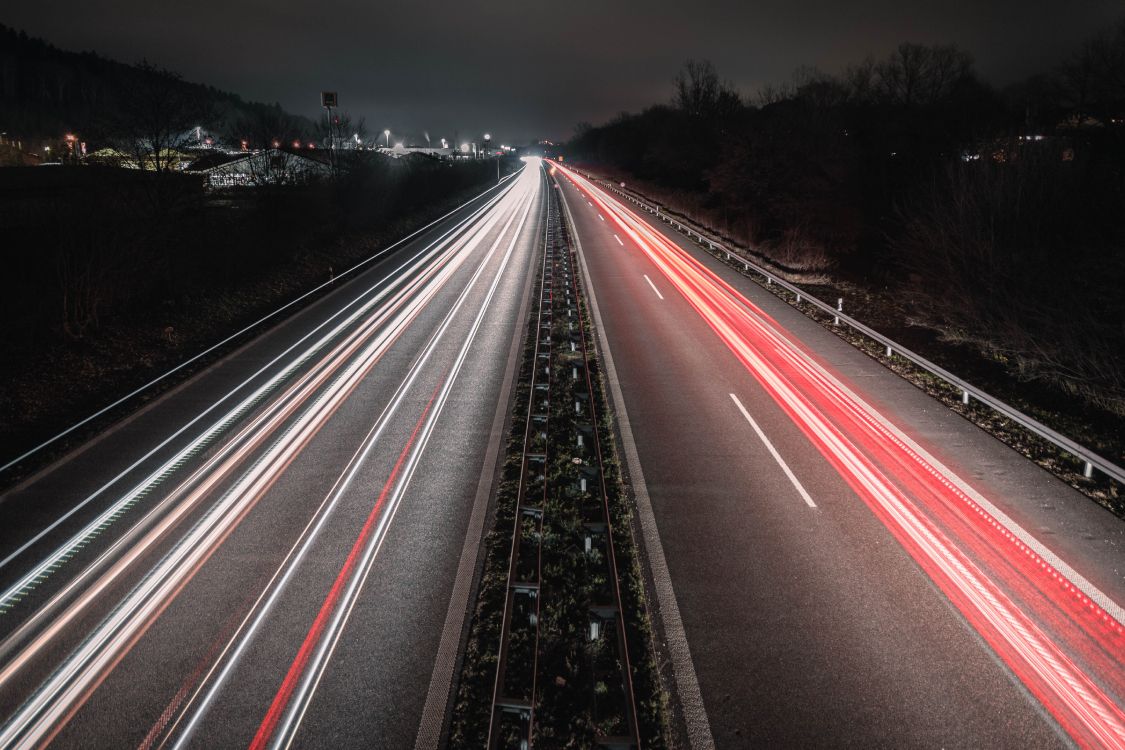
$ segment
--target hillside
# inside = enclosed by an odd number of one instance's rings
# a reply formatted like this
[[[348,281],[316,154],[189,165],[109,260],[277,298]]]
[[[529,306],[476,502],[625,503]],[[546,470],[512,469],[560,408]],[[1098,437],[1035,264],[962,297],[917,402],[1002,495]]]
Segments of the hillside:
[[[269,121],[278,136],[305,134],[312,131],[315,125],[310,119],[285,113],[279,106],[245,101],[237,95],[206,85],[184,81],[176,74],[148,64],[130,65],[105,58],[93,52],[69,52],[0,24],[0,129],[6,133],[8,141],[20,139],[27,149],[41,150],[42,146],[57,142],[66,132],[79,132],[92,146],[103,145],[111,141],[118,126],[138,104],[133,100],[136,92],[156,89],[173,91],[182,98],[194,101],[206,120],[199,124],[222,136],[234,138],[240,130],[254,131],[256,123]]]

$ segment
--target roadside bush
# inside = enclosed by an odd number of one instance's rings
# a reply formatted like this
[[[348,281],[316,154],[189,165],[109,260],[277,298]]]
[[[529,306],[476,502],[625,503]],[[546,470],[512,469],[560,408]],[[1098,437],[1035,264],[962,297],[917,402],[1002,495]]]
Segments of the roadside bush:
[[[1053,149],[1024,149],[1016,161],[1002,164],[983,162],[951,165],[898,212],[902,229],[893,242],[898,262],[909,281],[908,288],[922,317],[950,338],[968,341],[1009,368],[1022,379],[1044,381],[1120,415],[1125,415],[1125,283],[1125,259],[1119,249],[1125,241],[1125,220],[1119,211],[1123,196],[1113,177],[1084,162],[1064,162]]]

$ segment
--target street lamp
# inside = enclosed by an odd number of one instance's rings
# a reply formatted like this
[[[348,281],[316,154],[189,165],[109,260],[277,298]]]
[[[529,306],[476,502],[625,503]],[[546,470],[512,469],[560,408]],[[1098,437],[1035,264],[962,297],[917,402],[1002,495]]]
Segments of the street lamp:
[[[389,149],[389,140],[390,130],[385,128],[384,133],[386,140],[386,145]]]

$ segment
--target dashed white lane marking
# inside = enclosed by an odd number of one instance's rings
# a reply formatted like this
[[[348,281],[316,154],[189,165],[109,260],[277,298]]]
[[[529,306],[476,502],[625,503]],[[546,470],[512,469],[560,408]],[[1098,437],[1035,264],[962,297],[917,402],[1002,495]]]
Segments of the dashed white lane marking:
[[[787,464],[735,394],[731,393],[730,396],[742,414],[749,423],[806,503],[811,508],[818,507]]]
[[[617,241],[619,245],[624,246],[624,244],[620,238],[615,234],[614,233],[614,237],[616,241]]]
[[[642,274],[647,282],[659,299],[663,300],[664,298],[660,291],[658,289],[647,274]]]

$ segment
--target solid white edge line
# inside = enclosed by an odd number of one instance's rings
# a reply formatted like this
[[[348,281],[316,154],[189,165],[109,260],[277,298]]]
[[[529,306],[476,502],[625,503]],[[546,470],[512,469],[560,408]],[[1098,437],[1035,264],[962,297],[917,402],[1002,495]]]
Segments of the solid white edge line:
[[[1036,554],[1118,622],[1125,622],[1125,608],[1086,578],[1045,544],[1019,524],[993,502],[985,497],[958,474],[928,451],[840,380],[827,371],[801,348],[794,346],[794,351],[836,385],[847,396],[964,493]],[[647,225],[697,260],[696,248],[682,244],[659,225],[646,221]],[[789,333],[770,325],[771,329],[793,346]],[[732,280],[724,279],[738,290],[739,294],[753,306],[758,307]],[[624,204],[614,199],[623,209]],[[704,258],[712,257],[704,253]]]
[[[730,392],[730,397],[776,461],[809,507],[816,508],[817,506],[803,486],[780,455],[771,442],[735,394]]]
[[[21,555],[36,543],[122,478],[152,456],[170,442],[259,376],[290,353],[298,348],[307,340],[392,277],[388,276],[372,285],[369,289],[360,294],[291,345],[287,349],[214,402],[206,409],[197,415],[121,472],[67,511],[26,541],[18,548],[0,561],[0,568],[4,567]],[[190,454],[193,449],[204,440],[207,433],[219,427],[225,418],[213,423],[171,458],[166,461],[112,505],[95,520],[85,526],[79,533],[72,536],[66,547],[71,546],[83,537],[87,536],[104,520],[125,503],[128,498],[141,491],[147,485],[151,483],[168,468],[173,466],[176,460]],[[0,603],[7,602],[12,594],[25,586],[66,553],[67,549],[60,547],[38,564],[33,566],[21,579],[0,594]],[[483,208],[475,211],[468,217],[457,224],[428,246],[414,255],[411,259],[400,265],[399,269],[404,268],[429,252],[446,238],[452,236],[469,223],[474,216],[483,215]],[[432,226],[450,215],[450,213],[390,246],[379,253],[354,266],[338,276],[337,280],[364,264],[369,262]],[[240,402],[238,406],[228,411],[226,417],[236,413],[242,405],[252,401],[254,394],[264,391],[268,384],[279,380],[282,374],[278,373]],[[369,303],[362,304],[344,320],[353,321],[359,315],[358,311],[372,304],[395,284],[393,283],[381,290]],[[19,485],[11,491],[15,492],[52,469],[48,466],[38,474]],[[492,205],[502,199],[498,196],[484,206]],[[294,300],[292,304],[317,290],[313,289],[307,294]],[[118,428],[112,425],[104,434],[108,434]],[[92,439],[88,445],[101,439],[101,435]],[[327,338],[323,337],[315,346],[320,346]],[[334,330],[341,330],[344,323],[340,323]],[[79,448],[71,455],[76,455],[85,448]],[[173,391],[157,400],[159,401],[171,395]],[[67,459],[65,457],[55,464],[59,465]],[[319,289],[334,282],[325,282]],[[466,203],[451,213],[461,210]],[[170,370],[165,375],[171,374],[175,370]],[[271,315],[285,308],[280,308]],[[199,356],[208,353],[203,351]],[[125,417],[127,421],[133,417]],[[267,319],[263,317],[259,322]],[[182,364],[188,364],[191,360]]]
[[[582,247],[564,191],[560,190],[564,214],[571,229],[597,335],[598,349],[603,359],[613,407],[622,442],[638,519],[657,601],[656,616],[660,618],[671,662],[676,691],[686,725],[690,747],[694,750],[714,750],[715,745],[693,662],[646,484],[610,347]]]
[[[427,362],[454,316],[460,309],[470,290],[483,271],[487,262],[487,256],[456,300],[437,331],[427,340],[422,353],[412,364],[407,376],[396,390],[392,399],[378,419],[330,492],[333,499],[326,514],[319,519],[311,519],[305,530],[294,544],[263,592],[243,621],[243,625],[250,621],[250,627],[244,633],[241,626],[232,636],[222,654],[197,688],[191,699],[184,705],[175,721],[167,731],[161,747],[172,739],[178,725],[190,713],[186,726],[173,741],[175,748],[181,748],[190,743],[197,726],[210,709],[210,705],[222,689],[228,676],[236,667],[244,651],[272,610],[274,603],[284,592],[290,577],[303,561],[312,543],[347,487],[386,426],[390,421]],[[382,545],[382,537],[397,511],[396,505],[388,507],[376,533],[379,537],[378,546]],[[238,641],[231,656],[222,667],[216,679],[207,684],[227,652]],[[193,709],[192,704],[206,688],[206,693],[202,702]],[[280,582],[273,590],[268,591],[276,579]],[[259,610],[259,605],[269,591],[263,606]],[[305,534],[310,528],[314,529],[309,537]],[[492,251],[500,244],[498,240],[493,246]],[[282,569],[288,565],[288,569],[282,574]],[[275,739],[273,745],[281,740]],[[293,558],[294,551],[298,557]],[[330,501],[326,496],[325,503]]]
[[[664,300],[664,297],[650,278],[647,274],[642,274],[647,282],[659,299]]]
[[[380,522],[363,556],[367,559],[361,565],[359,579],[353,578],[341,600],[345,608],[336,612],[322,637],[329,639],[322,642],[311,660],[311,665],[290,701],[271,746],[276,750],[288,750],[292,745],[340,640],[373,567],[391,525],[415,473],[451,392],[457,381],[498,288],[516,248],[532,206],[532,201],[528,200],[528,208],[524,210],[503,258],[471,327],[445,380],[419,435],[419,439],[410,453],[400,479],[391,496],[387,514]],[[486,257],[485,264],[490,260],[520,212],[519,203]],[[464,300],[480,276],[479,272],[464,289]]]
[[[335,284],[341,279],[384,255],[390,251],[452,215],[497,187],[519,173],[519,171],[506,177],[500,182],[426,225],[402,238],[371,256],[355,264],[329,280],[311,289],[224,339],[188,359],[53,436],[0,466],[0,474],[8,469],[110,410],[141,393],[162,380],[242,335],[250,330],[326,287]]]

